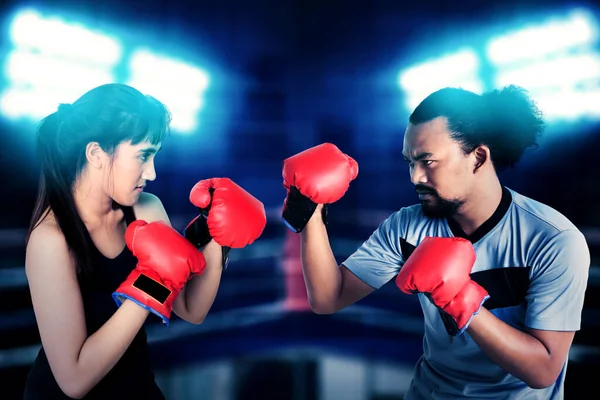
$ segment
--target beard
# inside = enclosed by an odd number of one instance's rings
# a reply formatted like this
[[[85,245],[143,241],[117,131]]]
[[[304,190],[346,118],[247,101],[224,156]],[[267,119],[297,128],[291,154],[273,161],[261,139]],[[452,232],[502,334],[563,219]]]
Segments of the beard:
[[[465,202],[464,200],[456,199],[446,199],[440,196],[434,189],[421,185],[416,185],[416,191],[420,194],[426,193],[430,195],[428,199],[420,200],[421,205],[424,215],[431,218],[449,218],[455,215]]]

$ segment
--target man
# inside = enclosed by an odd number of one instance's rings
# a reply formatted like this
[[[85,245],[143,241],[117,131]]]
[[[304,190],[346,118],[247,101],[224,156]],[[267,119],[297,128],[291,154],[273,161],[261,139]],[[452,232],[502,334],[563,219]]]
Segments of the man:
[[[481,95],[454,88],[445,88],[431,94],[411,113],[402,149],[421,204],[403,208],[389,216],[357,251],[338,266],[329,244],[326,227],[326,207],[343,196],[358,173],[358,163],[331,144],[323,144],[286,159],[283,168],[284,185],[288,191],[283,210],[283,219],[294,232],[301,232],[303,269],[311,308],[318,314],[333,313],[363,298],[394,278],[402,292],[418,294],[425,318],[424,348],[406,397],[410,399],[503,398],[520,399],[562,399],[568,355],[575,331],[579,330],[590,261],[589,250],[583,235],[568,219],[553,209],[505,187],[500,183],[497,172],[516,164],[529,146],[534,146],[543,129],[541,114],[522,89],[511,86]]]

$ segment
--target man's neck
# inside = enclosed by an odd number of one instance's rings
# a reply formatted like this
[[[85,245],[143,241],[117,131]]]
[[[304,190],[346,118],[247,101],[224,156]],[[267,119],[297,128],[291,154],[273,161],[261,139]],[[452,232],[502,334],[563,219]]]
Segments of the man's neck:
[[[492,216],[499,206],[502,199],[502,186],[497,179],[494,183],[489,185],[476,193],[471,195],[467,203],[462,206],[460,212],[452,217],[459,225],[465,234],[470,235],[474,232]]]

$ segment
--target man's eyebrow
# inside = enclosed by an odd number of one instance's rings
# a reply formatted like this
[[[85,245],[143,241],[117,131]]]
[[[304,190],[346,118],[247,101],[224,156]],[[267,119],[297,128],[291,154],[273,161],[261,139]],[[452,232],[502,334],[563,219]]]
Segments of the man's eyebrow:
[[[418,161],[423,159],[428,158],[433,156],[433,153],[427,152],[422,152],[417,154],[413,157],[413,160]],[[403,153],[402,152],[403,157],[405,160],[409,160],[409,158]]]

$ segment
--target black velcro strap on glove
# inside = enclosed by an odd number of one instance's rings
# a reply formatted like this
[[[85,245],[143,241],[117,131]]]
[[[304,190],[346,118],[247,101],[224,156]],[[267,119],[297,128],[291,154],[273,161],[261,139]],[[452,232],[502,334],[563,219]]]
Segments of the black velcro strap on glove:
[[[184,237],[197,248],[201,248],[205,246],[209,243],[212,238],[209,233],[207,222],[207,213],[205,216],[204,209],[200,209],[200,215],[191,223],[187,226],[184,232]]]
[[[282,218],[287,227],[297,234],[302,231],[314,213],[318,204],[302,194],[296,187],[291,186],[287,197],[285,206],[282,214]],[[325,204],[322,210],[322,216],[324,224],[327,225],[327,205]]]
[[[170,289],[161,283],[141,273],[135,280],[132,285],[134,287],[149,295],[161,304],[164,304],[172,292]]]
[[[208,214],[210,209],[210,205],[205,208],[198,208],[199,212],[198,217],[191,222],[186,228],[184,232],[184,237],[198,249],[202,248],[208,244],[212,240],[207,223]],[[223,269],[227,268],[229,261],[229,255],[231,248],[227,246],[222,246],[222,261]],[[215,189],[210,189],[212,195]]]

